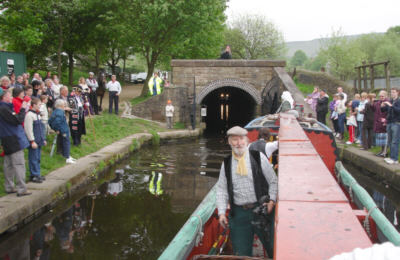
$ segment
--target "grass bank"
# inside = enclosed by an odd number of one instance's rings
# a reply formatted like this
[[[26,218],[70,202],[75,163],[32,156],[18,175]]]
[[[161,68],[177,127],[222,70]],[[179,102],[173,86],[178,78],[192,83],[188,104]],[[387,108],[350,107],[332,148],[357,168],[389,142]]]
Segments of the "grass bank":
[[[77,159],[94,152],[123,138],[133,134],[147,132],[152,133],[165,131],[165,129],[154,123],[140,119],[132,119],[122,118],[104,113],[104,115],[100,115],[92,118],[86,118],[86,128],[87,134],[82,137],[82,144],[79,146],[75,146],[71,145],[71,156]],[[55,154],[52,158],[50,155],[51,146],[55,136],[56,135],[52,134],[47,137],[48,145],[42,148],[41,170],[41,174],[45,175],[52,171],[65,165],[65,160],[61,155]],[[5,195],[4,184],[4,174],[0,174],[0,196]],[[28,180],[29,176],[29,172],[27,156],[27,149],[25,150],[26,166],[27,171],[26,174]],[[0,172],[3,172],[3,159],[1,156],[0,161]]]

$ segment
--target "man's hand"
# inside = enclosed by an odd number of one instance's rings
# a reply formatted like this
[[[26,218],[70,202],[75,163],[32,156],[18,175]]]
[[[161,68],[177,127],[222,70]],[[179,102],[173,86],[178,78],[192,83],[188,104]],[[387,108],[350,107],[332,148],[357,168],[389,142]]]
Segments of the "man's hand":
[[[33,149],[37,149],[38,147],[37,143],[36,142],[32,142],[31,145],[31,146]]]
[[[47,141],[44,141],[44,146],[48,145],[47,144]]]
[[[220,224],[224,229],[227,228],[228,224],[228,221],[226,216],[224,215],[226,214],[222,214],[220,215],[219,216],[219,222]]]
[[[275,202],[271,200],[271,201],[268,202],[267,209],[269,215],[272,211],[275,205]]]
[[[30,100],[29,102],[23,101],[22,105],[20,106],[26,110],[28,110],[30,106],[30,102],[31,104]]]

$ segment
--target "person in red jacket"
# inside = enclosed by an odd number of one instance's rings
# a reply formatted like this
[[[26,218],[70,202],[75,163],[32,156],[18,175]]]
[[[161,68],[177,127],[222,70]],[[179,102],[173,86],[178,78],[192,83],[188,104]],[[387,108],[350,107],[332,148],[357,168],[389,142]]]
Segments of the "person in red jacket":
[[[20,111],[22,104],[24,100],[23,100],[25,95],[23,89],[19,88],[14,88],[12,92],[13,99],[12,100],[13,108],[16,114],[17,112],[17,115]]]

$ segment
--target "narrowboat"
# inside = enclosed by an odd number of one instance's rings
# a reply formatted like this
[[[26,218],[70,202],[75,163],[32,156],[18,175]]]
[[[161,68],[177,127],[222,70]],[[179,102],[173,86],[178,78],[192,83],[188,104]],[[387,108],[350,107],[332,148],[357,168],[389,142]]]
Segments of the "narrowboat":
[[[391,241],[395,246],[400,246],[400,236],[398,232],[382,213],[368,194],[346,170],[338,159],[338,154],[335,139],[331,130],[326,126],[311,118],[296,119],[293,115],[286,113],[264,116],[251,121],[246,127],[250,141],[255,141],[258,137],[258,131],[263,127],[268,127],[275,137],[279,139],[278,170],[278,197],[275,209],[274,238],[274,252],[273,259],[285,260],[318,259],[328,259],[340,253],[352,251],[356,248],[367,248],[378,242]],[[215,199],[216,195],[216,187],[214,186],[196,209],[159,258],[163,260],[182,259],[268,259],[267,253],[263,249],[260,242],[255,238],[253,248],[253,257],[233,256],[229,239],[229,230],[225,230],[219,225]]]

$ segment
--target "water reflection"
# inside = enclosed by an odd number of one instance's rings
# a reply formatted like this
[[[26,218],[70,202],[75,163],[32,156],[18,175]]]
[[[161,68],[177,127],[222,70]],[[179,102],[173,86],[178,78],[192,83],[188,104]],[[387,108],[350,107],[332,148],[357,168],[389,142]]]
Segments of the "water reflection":
[[[32,223],[14,234],[9,234],[0,238],[0,259],[14,260],[27,259],[156,259],[161,253],[197,206],[215,183],[222,159],[229,151],[228,147],[218,139],[200,139],[188,142],[170,141],[159,147],[146,147],[113,169],[112,178],[104,179],[104,183],[99,186],[95,186],[86,192],[86,196],[79,200],[70,202],[66,201],[58,212],[51,217],[42,217],[35,222],[42,224]],[[163,177],[162,183],[163,195],[155,196],[149,192],[149,183],[152,171],[162,173]]]

